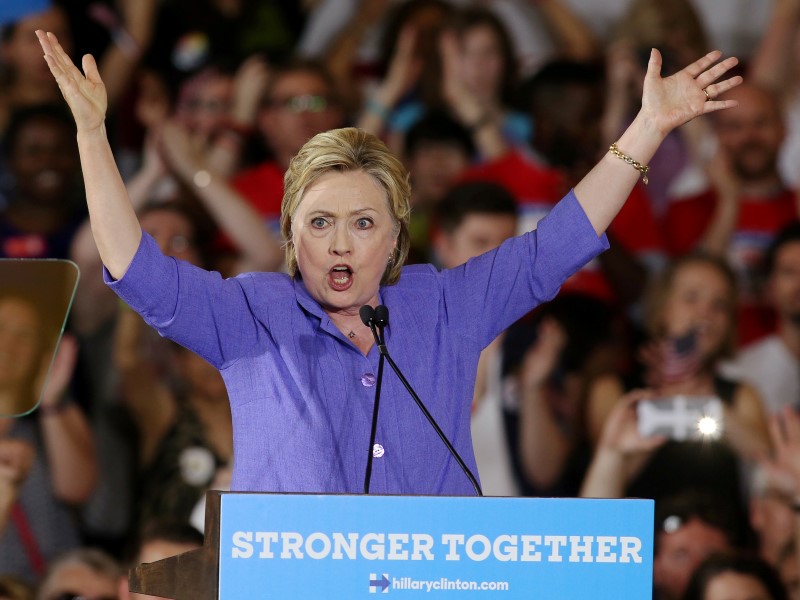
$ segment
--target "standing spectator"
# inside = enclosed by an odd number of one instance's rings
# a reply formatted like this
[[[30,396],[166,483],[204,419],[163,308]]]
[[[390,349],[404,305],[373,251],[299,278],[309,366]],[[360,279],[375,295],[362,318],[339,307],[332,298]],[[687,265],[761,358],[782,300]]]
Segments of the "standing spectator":
[[[516,231],[516,207],[513,197],[503,188],[495,184],[476,182],[459,184],[447,194],[437,208],[436,230],[434,246],[439,263],[446,269],[452,269],[498,246],[505,240],[514,236]],[[489,344],[482,352],[478,363],[471,420],[473,447],[485,495],[502,496],[518,496],[518,489],[513,472],[502,419],[500,373],[500,357],[501,335]]]
[[[777,158],[784,136],[784,125],[779,103],[775,95],[753,84],[746,84],[726,97],[738,101],[738,108],[712,120],[719,143],[719,153],[711,167],[711,186],[701,194],[673,201],[670,205],[664,221],[664,236],[671,254],[677,257],[697,248],[728,260],[735,270],[740,294],[739,327],[739,344],[747,344],[770,333],[774,328],[774,315],[759,297],[758,272],[763,255],[778,230],[797,218],[798,212],[794,193],[785,187],[778,171]]]
[[[283,197],[283,175],[291,159],[306,141],[318,133],[342,126],[344,121],[344,114],[333,81],[328,73],[320,64],[311,62],[295,62],[275,68],[257,117],[257,129],[271,154],[271,159],[238,174],[233,180],[233,185],[252,205],[267,223],[273,232],[278,232],[281,201]]]
[[[92,433],[82,411],[66,391],[74,368],[77,350],[74,340],[66,337],[62,340],[38,409],[30,415],[20,418],[0,418],[0,440],[19,440],[32,445],[35,450],[33,463],[24,482],[19,488],[10,523],[0,536],[0,568],[3,572],[19,575],[32,583],[42,575],[49,562],[62,552],[78,546],[80,540],[72,509],[80,506],[88,500],[96,481],[97,467]],[[18,360],[26,359],[39,367],[42,357],[27,351],[19,340],[15,355]],[[35,332],[29,330],[23,339],[35,339]]]
[[[767,456],[769,447],[762,401],[749,385],[717,376],[716,370],[719,359],[731,350],[734,331],[735,283],[732,273],[720,259],[692,255],[671,265],[653,288],[647,321],[652,343],[641,352],[644,365],[642,372],[629,378],[613,375],[597,378],[589,392],[588,419],[589,435],[597,447],[583,487],[582,495],[605,497],[632,496],[659,499],[688,489],[709,491],[720,495],[728,510],[744,518],[745,503],[740,478],[743,464]],[[721,401],[724,425],[721,438],[716,440],[687,441],[667,440],[659,437],[644,438],[638,433],[635,405],[639,400],[665,398],[677,395],[714,396]],[[691,348],[679,356],[675,341],[688,336]]]
[[[118,582],[122,573],[120,565],[106,554],[96,549],[82,548],[68,552],[61,556],[51,565],[41,583],[36,596],[36,600],[60,600],[64,598],[80,598],[96,600],[118,600]]]
[[[760,559],[735,554],[710,557],[700,565],[694,573],[682,600],[723,600],[738,598],[750,600],[788,600],[787,595],[779,576],[771,566]]]
[[[501,184],[516,197],[519,210],[518,232],[529,231],[551,210],[558,198],[584,175],[601,150],[599,120],[602,110],[602,72],[596,67],[568,61],[557,61],[549,64],[523,85],[526,104],[534,121],[534,135],[531,141],[532,153],[510,152],[496,160],[470,169],[464,176],[469,180],[485,180]],[[658,230],[643,186],[637,185],[609,229],[611,249],[590,263],[565,282],[561,290],[579,293],[628,306],[638,301],[644,288],[648,270],[662,263],[662,247]]]
[[[131,562],[133,566],[157,561],[199,548],[203,545],[203,535],[188,524],[164,519],[160,519],[150,522],[145,525],[138,539],[138,547]],[[120,582],[120,600],[157,600],[156,597],[128,591],[128,579],[126,574]]]
[[[408,262],[429,262],[431,258],[431,246],[435,217],[440,203],[469,165],[474,153],[474,146],[469,132],[445,113],[437,111],[428,114],[413,125],[406,136],[403,156],[411,181],[411,204],[412,210],[410,226],[411,246]]]
[[[706,559],[716,554],[733,550],[737,541],[738,529],[735,518],[716,502],[716,497],[699,494],[685,493],[665,500],[657,509],[654,547],[653,574],[655,592],[654,597],[660,600],[681,600],[696,568]]]
[[[797,407],[800,402],[800,222],[794,222],[779,232],[766,252],[764,263],[766,279],[765,294],[768,304],[776,310],[778,318],[778,331],[743,349],[732,363],[726,367],[726,372],[753,383],[764,401],[767,412],[776,414],[782,407],[791,405]]]
[[[7,163],[14,182],[8,193],[7,205],[0,215],[0,258],[67,258],[70,243],[78,228],[85,218],[74,125],[67,110],[61,105],[44,105],[21,109],[13,114],[8,126],[4,149]]]

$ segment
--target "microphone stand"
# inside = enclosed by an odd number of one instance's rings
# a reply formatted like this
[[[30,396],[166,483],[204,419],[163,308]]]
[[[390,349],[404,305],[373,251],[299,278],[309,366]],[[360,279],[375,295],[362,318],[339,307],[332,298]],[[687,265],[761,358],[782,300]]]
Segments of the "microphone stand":
[[[377,428],[379,409],[380,396],[384,364],[384,355],[381,351],[379,360],[372,420],[368,451],[368,456],[364,484],[364,493],[369,494],[372,469],[374,447]],[[375,340],[376,345],[380,349],[383,344],[383,338],[382,331],[379,335],[375,321],[375,310],[371,307],[365,304],[360,310],[360,315],[363,323],[370,327]]]
[[[385,357],[392,369],[397,375],[417,405],[468,478],[478,496],[483,496],[482,491],[478,482],[456,450],[446,436],[389,354],[382,333],[379,339],[375,329],[374,321],[383,326],[388,322],[388,310],[385,306],[381,305],[374,310],[375,318],[371,326],[382,358]],[[373,434],[377,418],[377,408],[373,424]],[[379,374],[381,365],[379,362]],[[370,461],[372,457],[370,453]]]

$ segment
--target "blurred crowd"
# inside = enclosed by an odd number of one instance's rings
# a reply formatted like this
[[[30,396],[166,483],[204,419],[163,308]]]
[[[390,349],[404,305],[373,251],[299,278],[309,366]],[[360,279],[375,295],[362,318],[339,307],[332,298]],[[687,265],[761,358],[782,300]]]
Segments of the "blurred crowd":
[[[0,599],[137,598],[127,590],[126,569],[202,545],[204,491],[229,487],[233,456],[231,418],[222,377],[202,359],[156,335],[106,287],[87,216],[73,122],[40,51],[34,29],[53,31],[73,58],[94,54],[109,96],[108,134],[142,225],[166,254],[232,276],[249,270],[284,270],[280,220],[284,170],[300,147],[317,132],[352,124],[380,136],[410,169],[412,211],[412,260],[451,269],[533,227],[606,151],[636,115],[650,48],[660,49],[666,76],[714,49],[738,56],[745,83],[727,94],[740,106],[690,123],[669,136],[608,233],[611,249],[566,281],[559,296],[519,321],[481,355],[473,409],[474,449],[487,496],[639,497],[656,499],[654,586],[659,600],[744,598],[800,600],[800,204],[800,0],[302,0],[65,0],[27,3],[0,28],[0,258],[52,258],[73,260],[82,273],[64,335],[38,409],[20,418],[0,417]],[[36,307],[0,284],[0,413],[7,415],[37,401],[28,382],[49,362]],[[693,402],[718,415],[709,431],[663,427],[643,432],[644,407],[655,409],[656,419],[679,421]]]

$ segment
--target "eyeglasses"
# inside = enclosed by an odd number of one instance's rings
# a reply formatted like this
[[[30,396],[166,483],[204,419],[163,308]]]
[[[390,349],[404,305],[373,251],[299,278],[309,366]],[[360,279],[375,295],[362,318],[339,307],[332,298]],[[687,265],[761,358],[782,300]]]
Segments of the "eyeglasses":
[[[317,113],[322,112],[334,103],[327,96],[306,94],[304,95],[293,96],[282,99],[275,99],[269,102],[270,106],[286,109],[294,113],[310,112]]]
[[[56,596],[51,596],[48,600],[117,600],[116,596],[101,596],[93,597],[85,596],[81,594],[73,592],[63,592]]]

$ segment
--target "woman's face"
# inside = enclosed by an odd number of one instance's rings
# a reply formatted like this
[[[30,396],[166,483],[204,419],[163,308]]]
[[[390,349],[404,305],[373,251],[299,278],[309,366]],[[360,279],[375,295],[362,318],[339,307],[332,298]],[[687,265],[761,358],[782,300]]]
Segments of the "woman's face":
[[[503,73],[503,55],[500,43],[494,30],[488,26],[477,26],[467,30],[463,35],[461,42],[461,55],[460,68],[462,81],[470,91],[481,99],[490,100],[497,100],[500,92],[499,88]]]
[[[233,89],[233,82],[230,76],[217,73],[207,73],[186,84],[186,88],[182,94],[177,109],[177,117],[192,131],[205,136],[211,136],[223,125],[228,115]]]
[[[703,600],[773,600],[768,591],[759,580],[752,576],[729,571],[720,574],[713,578],[706,588],[703,598]]]
[[[371,176],[362,171],[345,172],[329,172],[317,179],[305,192],[292,220],[292,238],[295,245],[298,267],[307,290],[326,312],[353,315],[365,304],[376,305],[379,285],[396,242],[395,223],[390,213],[386,193]]]
[[[142,229],[152,236],[158,244],[162,252],[166,255],[198,265],[202,262],[194,241],[194,231],[191,223],[179,213],[171,210],[163,210],[155,209],[147,212],[140,219]]]
[[[30,379],[38,370],[38,359],[40,355],[40,333],[38,316],[32,307],[25,301],[15,298],[7,298],[0,301],[0,388],[11,389],[30,383]]]
[[[696,332],[698,349],[702,356],[709,356],[718,351],[724,342],[732,325],[732,291],[725,276],[714,266],[700,262],[690,262],[681,267],[674,275],[672,285],[668,291],[664,309],[663,323],[666,335],[671,338],[683,336],[692,331]]]
[[[55,81],[46,62],[44,61],[39,43],[33,32],[38,29],[54,32],[67,54],[72,53],[72,42],[67,17],[62,8],[53,7],[48,10],[33,14],[17,22],[14,32],[10,39],[3,44],[1,58],[13,71],[15,80],[22,81],[35,85],[42,85],[48,88],[56,88]]]
[[[18,132],[9,164],[19,190],[20,197],[27,202],[34,202],[38,205],[61,206],[67,201],[66,197],[77,180],[79,171],[74,134],[64,123],[50,117],[37,117],[26,122]]]

